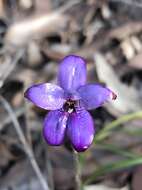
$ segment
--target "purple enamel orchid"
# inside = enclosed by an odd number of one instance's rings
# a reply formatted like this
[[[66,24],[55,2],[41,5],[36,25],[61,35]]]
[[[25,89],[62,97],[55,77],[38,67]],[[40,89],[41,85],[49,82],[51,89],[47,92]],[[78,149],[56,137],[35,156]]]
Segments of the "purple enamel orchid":
[[[98,84],[86,84],[86,62],[81,57],[73,55],[69,55],[62,60],[60,65],[58,75],[58,86],[53,84],[47,83],[40,84],[34,85],[27,89],[25,93],[25,97],[31,101],[37,106],[47,110],[52,110],[46,116],[44,121],[43,134],[46,141],[48,143],[51,145],[61,145],[64,141],[65,134],[69,138],[75,150],[79,152],[86,150],[92,143],[95,131],[92,117],[87,110],[95,109],[100,106],[105,102],[111,99],[116,99],[116,95],[109,89],[102,86]]]

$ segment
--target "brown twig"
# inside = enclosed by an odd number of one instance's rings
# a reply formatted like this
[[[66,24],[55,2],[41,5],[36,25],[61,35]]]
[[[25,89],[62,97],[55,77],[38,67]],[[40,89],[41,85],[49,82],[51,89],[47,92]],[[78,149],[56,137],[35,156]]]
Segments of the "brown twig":
[[[22,131],[19,123],[16,117],[13,113],[13,110],[10,105],[5,99],[4,97],[0,95],[0,100],[4,107],[7,111],[10,116],[13,123],[16,131],[23,146],[24,150],[28,157],[35,172],[38,178],[43,189],[44,190],[49,190],[49,187],[47,182],[44,178],[43,174],[42,174],[38,165],[35,159],[33,152],[28,144],[24,135]]]

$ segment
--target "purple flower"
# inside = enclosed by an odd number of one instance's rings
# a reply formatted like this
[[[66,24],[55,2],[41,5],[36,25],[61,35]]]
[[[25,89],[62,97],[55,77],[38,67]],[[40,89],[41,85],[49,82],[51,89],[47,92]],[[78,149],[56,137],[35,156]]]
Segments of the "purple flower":
[[[111,99],[116,99],[116,95],[109,89],[102,86],[98,84],[86,84],[86,62],[81,57],[73,55],[69,55],[62,60],[59,68],[58,77],[58,86],[53,84],[47,83],[40,84],[34,85],[27,89],[25,93],[25,97],[31,101],[37,106],[47,110],[52,110],[46,116],[44,121],[43,134],[46,141],[48,143],[51,145],[61,145],[64,141],[65,134],[67,135],[76,151],[80,152],[86,150],[92,143],[95,131],[92,117],[87,110],[91,110],[100,106],[105,102]]]

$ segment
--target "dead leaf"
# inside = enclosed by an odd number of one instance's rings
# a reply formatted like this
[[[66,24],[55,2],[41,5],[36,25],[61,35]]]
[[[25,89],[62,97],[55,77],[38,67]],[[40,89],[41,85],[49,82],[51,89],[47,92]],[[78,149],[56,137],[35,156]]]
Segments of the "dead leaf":
[[[133,68],[141,70],[142,68],[142,50],[140,53],[135,56],[129,61],[128,65]]]
[[[84,190],[129,190],[129,187],[128,186],[121,188],[115,188],[107,187],[106,185],[100,184],[98,185],[92,185],[86,186],[85,185]]]
[[[130,87],[126,85],[120,81],[117,75],[114,71],[112,67],[106,60],[104,56],[100,53],[96,52],[94,57],[96,69],[97,71],[98,77],[102,83],[103,81],[107,86],[107,87],[111,89],[117,94],[117,98],[115,101],[111,102],[112,107],[116,110],[115,111],[122,113],[120,114],[128,113],[128,112],[141,110],[142,104],[142,102],[139,96],[139,94],[137,90],[133,87],[132,86]],[[111,104],[109,104],[108,109],[110,105]]]

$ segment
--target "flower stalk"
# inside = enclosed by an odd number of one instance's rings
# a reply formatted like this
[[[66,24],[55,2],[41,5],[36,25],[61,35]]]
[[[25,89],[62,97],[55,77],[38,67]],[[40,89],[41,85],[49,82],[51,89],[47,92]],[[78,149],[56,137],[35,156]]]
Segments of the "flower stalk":
[[[81,186],[82,188],[81,177],[81,169],[79,159],[79,155],[77,151],[73,149],[73,155],[74,161],[75,173],[75,177],[76,187],[75,185],[76,189],[75,187],[76,190],[81,190],[82,189]]]

